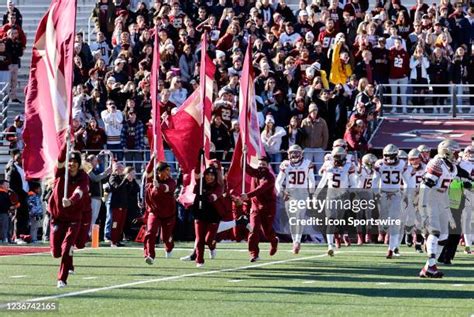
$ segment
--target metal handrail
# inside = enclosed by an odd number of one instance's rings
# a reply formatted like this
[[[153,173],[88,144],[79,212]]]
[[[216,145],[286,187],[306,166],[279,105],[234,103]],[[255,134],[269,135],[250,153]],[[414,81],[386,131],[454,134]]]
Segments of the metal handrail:
[[[91,43],[91,29],[92,13],[89,17],[88,22],[88,44],[90,47]]]
[[[8,112],[9,104],[8,106],[9,96],[8,91],[7,91],[9,87],[9,83],[0,83],[0,84],[4,84],[4,86],[0,92],[0,96],[3,96],[1,102],[1,106],[0,117],[1,121],[0,124],[0,128],[2,131],[6,129],[8,125]]]

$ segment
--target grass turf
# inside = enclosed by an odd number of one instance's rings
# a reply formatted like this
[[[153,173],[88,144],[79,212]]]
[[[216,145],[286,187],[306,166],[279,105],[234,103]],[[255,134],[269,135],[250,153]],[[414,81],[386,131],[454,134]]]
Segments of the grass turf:
[[[67,287],[59,290],[55,288],[56,276],[59,261],[51,258],[49,254],[0,257],[0,302],[19,301],[48,296],[62,295],[67,297],[47,300],[59,303],[59,312],[42,313],[41,315],[96,316],[143,316],[147,315],[174,316],[350,316],[469,316],[474,313],[474,257],[458,253],[453,266],[442,268],[446,275],[443,279],[429,280],[416,277],[426,257],[414,253],[413,249],[401,248],[402,257],[391,260],[385,260],[386,246],[343,247],[334,258],[325,257],[325,246],[303,245],[300,255],[291,255],[289,244],[281,244],[276,256],[268,257],[268,244],[262,244],[261,262],[249,263],[245,244],[219,244],[217,260],[206,260],[205,268],[195,268],[194,263],[182,262],[178,258],[189,253],[193,244],[177,244],[173,259],[164,259],[162,249],[157,249],[157,260],[153,266],[145,265],[140,248],[112,248],[87,249],[75,253],[76,274],[69,278]],[[4,307],[0,315],[7,312]],[[79,294],[74,292],[90,290]]]

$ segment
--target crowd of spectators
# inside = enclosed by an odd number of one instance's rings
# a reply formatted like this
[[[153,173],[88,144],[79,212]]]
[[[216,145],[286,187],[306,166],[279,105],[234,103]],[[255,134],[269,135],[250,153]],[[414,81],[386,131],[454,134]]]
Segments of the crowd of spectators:
[[[391,111],[407,113],[406,105],[420,106],[411,112],[438,111],[423,107],[426,101],[423,97],[406,97],[406,92],[442,94],[449,93],[446,87],[430,87],[429,84],[474,83],[474,69],[472,44],[474,35],[474,8],[467,3],[444,0],[430,5],[421,0],[408,9],[400,0],[383,1],[369,7],[369,0],[301,0],[297,9],[292,11],[285,0],[191,0],[187,1],[169,0],[134,1],[130,0],[98,0],[92,14],[96,37],[89,45],[80,31],[75,37],[73,120],[75,148],[93,155],[103,154],[104,149],[110,150],[117,161],[134,162],[135,172],[141,172],[144,166],[139,162],[147,159],[145,150],[150,143],[151,113],[150,75],[155,32],[159,32],[160,70],[157,93],[162,117],[174,114],[199,84],[200,38],[206,31],[209,41],[208,53],[216,65],[212,126],[213,156],[223,162],[230,161],[238,132],[238,97],[244,55],[247,45],[252,45],[252,60],[255,72],[255,96],[261,130],[261,140],[275,167],[283,159],[289,146],[297,143],[305,149],[305,157],[319,164],[335,139],[344,138],[350,150],[362,156],[370,147],[367,140],[376,123],[383,102],[402,106]],[[0,34],[0,76],[7,76],[2,70],[10,70],[13,78],[21,54],[14,57],[12,52],[22,52],[26,40],[21,28],[21,13],[10,4]],[[399,86],[400,98],[395,95],[382,101],[379,94],[381,84],[420,84],[414,88]],[[450,98],[432,97],[434,105],[448,105]],[[123,166],[113,166],[106,173],[124,175]],[[465,91],[459,85],[456,89],[459,104],[466,103],[462,96]],[[98,160],[95,174],[102,175],[107,166]],[[174,161],[173,155],[165,143],[167,161]],[[13,148],[19,148],[21,140],[12,140]],[[96,162],[97,156],[91,156],[87,161]],[[94,195],[100,197],[104,193],[96,190]],[[393,95],[398,87],[392,87]]]

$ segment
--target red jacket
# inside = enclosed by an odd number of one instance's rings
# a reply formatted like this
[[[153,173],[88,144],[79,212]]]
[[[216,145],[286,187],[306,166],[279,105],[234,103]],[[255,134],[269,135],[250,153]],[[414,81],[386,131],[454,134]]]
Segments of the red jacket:
[[[251,190],[247,194],[248,198],[250,198],[252,203],[251,210],[255,212],[260,212],[264,213],[273,214],[276,212],[276,194],[274,189],[275,187],[275,177],[269,169],[266,169],[266,171],[262,171],[253,168],[248,165],[246,167],[246,173],[252,177]]]
[[[15,26],[18,31],[19,39],[23,47],[26,47],[27,41],[25,33],[19,25],[15,25]],[[13,26],[9,23],[7,23],[0,28],[0,38],[2,39],[7,37],[7,33],[12,27]]]
[[[154,214],[160,218],[165,218],[174,217],[176,213],[176,201],[174,196],[174,192],[177,185],[175,180],[171,178],[163,181],[158,180],[158,187],[154,187],[152,179],[149,178],[146,184],[145,200],[146,206],[146,212]]]
[[[71,206],[67,207],[63,207],[62,200],[64,195],[65,173],[65,167],[60,168],[56,167],[55,172],[55,180],[53,185],[53,189],[51,197],[49,201],[49,210],[53,224],[55,221],[62,222],[80,222],[82,219],[83,211],[90,207],[90,202],[88,208],[86,205],[87,200],[86,196],[89,195],[89,177],[83,170],[79,170],[78,174],[74,177],[69,176],[68,183],[68,189],[66,197],[72,202]],[[58,161],[60,164],[64,164],[66,156],[66,143],[62,149]]]

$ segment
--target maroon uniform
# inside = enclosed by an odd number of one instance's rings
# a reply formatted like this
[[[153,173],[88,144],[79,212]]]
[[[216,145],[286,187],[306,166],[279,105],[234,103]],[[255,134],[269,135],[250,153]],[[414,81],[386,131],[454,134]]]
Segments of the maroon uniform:
[[[259,169],[255,169],[247,165],[246,173],[253,177],[251,186],[251,190],[247,193],[247,197],[251,199],[250,225],[253,229],[248,238],[249,250],[250,254],[254,258],[258,257],[259,253],[259,248],[260,230],[262,230],[266,238],[270,241],[272,248],[269,255],[273,255],[276,251],[276,246],[278,241],[273,228],[273,220],[275,215],[276,209],[275,177],[268,168]]]
[[[154,186],[152,179],[149,178],[146,187],[145,197],[147,217],[146,219],[147,227],[144,243],[144,253],[145,257],[155,258],[155,245],[158,227],[161,227],[161,239],[165,245],[166,252],[171,252],[174,246],[173,236],[172,236],[176,221],[176,203],[174,195],[174,192],[176,188],[176,181],[171,178],[164,180],[157,180],[158,186]]]
[[[83,213],[84,205],[84,196],[88,195],[89,179],[88,175],[80,169],[75,177],[69,177],[66,197],[71,201],[71,206],[63,208],[62,199],[64,195],[65,173],[65,168],[58,166],[55,171],[55,179],[52,194],[49,203],[49,211],[51,216],[50,244],[53,257],[57,258],[61,257],[60,269],[58,275],[58,279],[66,283],[69,272],[72,267],[72,247],[75,242],[80,229],[80,225]],[[58,160],[58,165],[63,165],[66,159],[66,145],[64,145]]]
[[[330,32],[326,30],[319,34],[318,41],[321,42],[323,50],[326,52],[327,52],[332,45],[335,39],[336,34],[337,34],[336,30],[334,30],[331,32]]]
[[[409,64],[409,54],[403,49],[397,50],[393,47],[389,52],[389,79],[398,79],[402,78],[407,77],[410,71]]]

